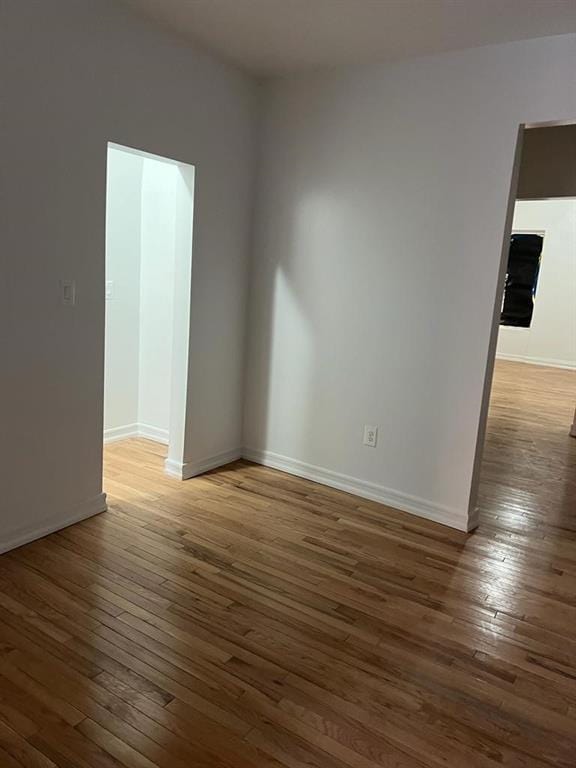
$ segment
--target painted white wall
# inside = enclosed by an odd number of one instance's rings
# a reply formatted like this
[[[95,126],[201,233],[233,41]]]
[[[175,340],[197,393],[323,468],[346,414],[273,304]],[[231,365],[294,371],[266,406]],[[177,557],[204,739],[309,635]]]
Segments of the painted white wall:
[[[142,180],[142,230],[141,253],[139,375],[138,421],[144,431],[168,441],[169,434],[174,312],[176,194],[177,166],[145,157]]]
[[[256,249],[252,272],[250,342],[245,420],[246,453],[256,459],[352,489],[461,528],[472,525],[478,461],[476,446],[487,404],[486,362],[495,342],[491,333],[519,123],[576,118],[576,37],[571,35],[483,48],[434,57],[304,77],[288,77],[267,85],[262,133],[262,155],[257,210]],[[364,424],[380,426],[376,449],[361,445]]]
[[[0,345],[2,349],[0,548],[7,548],[104,507],[101,483],[104,364],[104,280],[106,157],[108,140],[173,158],[197,167],[187,415],[190,460],[239,448],[241,441],[248,242],[252,209],[251,187],[257,94],[254,83],[230,67],[196,51],[113,0],[53,0],[49,3],[2,0],[0,7],[0,78],[2,170],[2,203],[0,207]],[[78,288],[75,308],[60,305],[59,281],[73,278]]]
[[[464,524],[472,483],[476,435],[487,400],[483,379],[515,140],[518,122],[576,118],[576,37],[563,36],[270,84],[265,118],[254,271],[246,437],[249,446],[313,464],[399,493],[399,504],[413,493],[429,509]],[[0,549],[5,549],[104,508],[101,483],[104,364],[104,272],[106,149],[109,140],[177,159],[197,167],[186,412],[185,457],[195,464],[236,451],[241,443],[248,240],[251,224],[257,88],[246,76],[190,48],[113,0],[52,0],[49,4],[4,0],[0,5],[2,200],[0,207],[0,337],[2,370]],[[362,423],[380,424],[380,445],[374,450],[359,447]],[[77,306],[61,306],[60,280],[76,280]],[[416,314],[405,311],[411,298],[421,300]]]
[[[104,427],[106,435],[111,436],[119,431],[124,432],[138,422],[140,307],[142,188],[143,160],[141,156],[110,148],[108,155],[106,219],[106,282],[111,283],[112,293],[106,304],[105,386],[104,391]]]
[[[183,177],[178,164],[111,147],[108,156],[106,256],[106,284],[112,295],[107,298],[104,409],[104,441],[139,435],[168,443],[170,429],[176,282],[176,222],[179,204],[186,221],[192,218],[192,197],[186,189],[183,200],[177,202],[177,193],[185,189],[177,183]],[[183,256],[190,262],[191,240],[189,235]],[[187,380],[187,370],[180,368],[181,384]],[[189,324],[189,318],[179,317],[178,322]],[[182,420],[182,407],[177,415]],[[188,277],[188,301],[190,282]]]
[[[576,199],[559,200],[516,201],[513,226],[515,230],[545,232],[541,264],[531,326],[527,328],[500,326],[498,338],[497,356],[509,359],[572,368],[576,368]]]
[[[169,436],[168,454],[165,464],[166,471],[178,477],[185,476],[185,457],[192,454],[194,446],[188,427],[189,421],[189,410],[188,383],[190,379],[190,365],[194,362],[189,354],[190,346],[190,293],[192,266],[191,257],[194,218],[191,212],[194,208],[195,182],[195,167],[178,164],[176,168],[176,197],[174,231],[174,255],[175,285],[173,303],[172,374],[171,378]],[[191,444],[187,449],[186,440],[187,434]]]

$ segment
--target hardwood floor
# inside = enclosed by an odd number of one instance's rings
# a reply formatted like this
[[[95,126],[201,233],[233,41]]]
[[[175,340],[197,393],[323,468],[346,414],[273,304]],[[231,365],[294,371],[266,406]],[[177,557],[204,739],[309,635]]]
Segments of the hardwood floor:
[[[501,362],[497,367],[482,485],[480,528],[470,536],[295,477],[241,462],[183,484],[162,475],[162,447],[137,439],[106,448],[106,482],[111,511],[0,557],[0,768],[111,768],[218,768],[433,768],[576,766],[576,439],[568,437],[576,396],[576,373]]]

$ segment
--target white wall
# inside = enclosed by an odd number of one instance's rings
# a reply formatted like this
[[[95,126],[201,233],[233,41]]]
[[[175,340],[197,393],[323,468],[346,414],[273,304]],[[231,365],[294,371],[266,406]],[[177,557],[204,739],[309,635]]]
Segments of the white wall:
[[[137,155],[110,148],[108,157],[106,221],[106,282],[112,284],[112,293],[106,304],[106,321],[104,423],[105,432],[109,437],[130,427],[138,422],[140,306],[141,244],[141,209],[143,158]]]
[[[576,37],[563,36],[321,76],[287,79],[270,86],[263,135],[263,161],[254,268],[246,442],[255,450],[275,452],[365,483],[361,489],[393,489],[400,503],[464,525],[475,463],[475,438],[486,399],[483,378],[517,123],[576,118]],[[233,455],[241,445],[247,264],[257,93],[253,83],[227,66],[193,50],[113,0],[53,0],[49,2],[0,1],[2,196],[0,208],[0,344],[2,348],[0,550],[104,508],[101,481],[104,363],[105,150],[109,140],[195,165],[196,177],[186,435],[179,435],[190,463],[199,467],[215,456]],[[375,451],[359,446],[364,422],[380,424],[380,442]],[[77,306],[61,306],[60,280],[77,281]],[[420,299],[416,313],[406,313],[408,299]]]
[[[140,317],[138,422],[144,432],[168,440],[169,435],[174,313],[175,263],[176,185],[178,168],[173,164],[146,158],[144,162],[142,185],[142,229]]]
[[[2,351],[0,472],[0,548],[6,548],[104,507],[101,483],[104,363],[104,279],[106,156],[108,140],[179,160],[197,167],[187,418],[189,459],[194,460],[236,449],[241,443],[243,357],[246,299],[246,270],[250,222],[256,87],[245,76],[184,44],[113,0],[53,0],[47,2],[0,1],[0,145],[2,153],[2,200],[0,206],[0,344]],[[60,305],[59,280],[76,279],[78,304],[73,308]]]
[[[252,273],[250,342],[244,439],[252,458],[349,488],[461,528],[472,525],[478,461],[476,443],[488,400],[485,377],[501,257],[519,123],[576,118],[576,36],[562,36],[307,77],[292,76],[268,85],[264,115],[255,254]],[[379,425],[379,441],[376,449],[361,445],[364,424]]]
[[[504,358],[529,362],[576,368],[576,200],[520,201],[516,202],[513,226],[516,231],[544,231],[543,250],[536,297],[530,329],[500,326],[498,340],[497,355]]]
[[[174,230],[175,256],[174,263],[175,275],[173,303],[172,374],[171,378],[169,436],[168,453],[165,464],[166,471],[178,477],[185,477],[187,473],[186,456],[192,455],[195,445],[194,441],[195,437],[189,428],[190,398],[188,394],[188,383],[190,379],[190,365],[195,362],[190,355],[190,336],[189,331],[191,311],[190,302],[190,291],[192,268],[190,255],[193,238],[193,217],[195,186],[195,168],[178,164],[176,176],[176,197]]]
[[[181,174],[177,164],[110,146],[108,156],[106,254],[106,284],[112,295],[107,298],[104,409],[104,441],[139,435],[168,443],[169,438],[176,279],[176,226],[178,179]],[[192,198],[186,191],[184,203],[188,205],[187,216],[192,217]],[[182,380],[187,375],[185,370],[180,370]],[[190,260],[190,237],[187,255]]]

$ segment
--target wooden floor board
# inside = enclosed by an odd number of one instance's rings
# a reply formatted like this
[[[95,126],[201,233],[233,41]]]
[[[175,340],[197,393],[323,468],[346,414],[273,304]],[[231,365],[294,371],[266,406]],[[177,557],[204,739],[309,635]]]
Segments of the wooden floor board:
[[[498,361],[483,465],[479,529],[471,536],[299,478],[241,461],[183,483],[163,475],[164,447],[141,439],[107,445],[104,462],[109,511],[0,557],[0,768],[451,768],[576,768],[576,439],[568,437],[576,396],[576,372]]]

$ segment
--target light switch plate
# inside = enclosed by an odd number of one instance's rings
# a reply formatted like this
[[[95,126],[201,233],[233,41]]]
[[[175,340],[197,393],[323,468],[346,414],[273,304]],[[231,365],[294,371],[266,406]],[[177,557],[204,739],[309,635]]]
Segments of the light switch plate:
[[[67,306],[75,306],[76,302],[76,285],[74,280],[62,280],[60,284],[61,301],[62,305]]]

